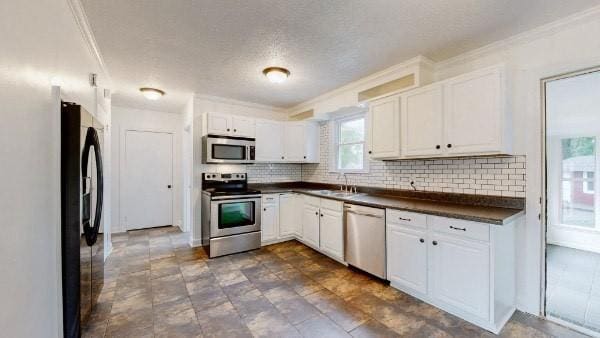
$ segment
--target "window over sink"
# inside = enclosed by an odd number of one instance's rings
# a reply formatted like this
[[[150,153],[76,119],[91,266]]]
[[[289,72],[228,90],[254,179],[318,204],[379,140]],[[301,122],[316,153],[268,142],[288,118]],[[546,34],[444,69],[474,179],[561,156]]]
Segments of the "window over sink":
[[[359,173],[368,172],[368,159],[365,148],[366,132],[366,121],[364,113],[360,113],[333,120],[331,125],[332,129],[332,145],[333,143],[332,156],[333,160],[331,164],[331,171],[346,173]]]

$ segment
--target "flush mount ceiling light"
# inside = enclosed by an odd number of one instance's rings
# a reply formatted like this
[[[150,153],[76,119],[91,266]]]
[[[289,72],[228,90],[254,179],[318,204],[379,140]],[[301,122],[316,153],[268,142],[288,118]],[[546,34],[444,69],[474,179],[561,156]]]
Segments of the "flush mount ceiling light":
[[[273,83],[281,83],[285,81],[289,76],[290,75],[290,71],[284,68],[280,67],[268,67],[263,70],[263,74]]]
[[[165,92],[161,90],[155,88],[143,87],[144,88],[140,88],[140,90],[145,97],[150,100],[156,100],[160,99],[164,94],[165,96]]]

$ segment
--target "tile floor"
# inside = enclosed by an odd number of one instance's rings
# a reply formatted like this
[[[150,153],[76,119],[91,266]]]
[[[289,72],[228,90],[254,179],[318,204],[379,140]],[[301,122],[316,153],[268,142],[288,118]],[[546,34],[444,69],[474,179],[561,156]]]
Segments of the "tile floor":
[[[558,318],[595,331],[600,332],[600,254],[553,245],[548,245],[547,250],[547,313]]]
[[[105,266],[105,281],[98,305],[84,328],[84,337],[154,337],[428,337],[492,337],[492,334],[396,290],[378,280],[344,266],[295,241],[276,244],[254,251],[209,260],[201,248],[188,248],[186,235],[172,227],[147,230],[141,230],[113,236],[114,250]],[[500,334],[504,337],[583,337],[575,332],[532,316],[517,312]]]

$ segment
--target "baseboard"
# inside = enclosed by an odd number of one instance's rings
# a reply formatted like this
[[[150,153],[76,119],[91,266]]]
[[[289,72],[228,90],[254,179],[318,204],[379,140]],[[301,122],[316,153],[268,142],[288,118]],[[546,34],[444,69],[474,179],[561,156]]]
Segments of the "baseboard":
[[[261,246],[265,246],[279,243],[286,242],[292,240],[296,239],[295,238],[294,236],[288,236],[290,237],[286,237],[272,240],[266,241],[261,241]]]
[[[190,247],[201,247],[202,245],[202,240],[200,239],[190,239],[189,243]]]

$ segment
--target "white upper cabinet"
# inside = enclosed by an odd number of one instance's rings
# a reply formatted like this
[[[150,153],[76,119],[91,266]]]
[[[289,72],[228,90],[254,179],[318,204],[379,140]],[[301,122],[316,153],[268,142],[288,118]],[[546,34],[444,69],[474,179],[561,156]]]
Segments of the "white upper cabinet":
[[[277,121],[259,120],[256,123],[256,161],[265,162],[275,162],[282,161],[282,157],[284,153],[283,136],[284,135],[283,124]]]
[[[509,149],[504,138],[505,120],[503,73],[500,68],[496,67],[467,74],[447,81],[444,86],[445,96],[445,117],[446,143],[447,153],[452,155],[473,154],[507,153]]]
[[[402,153],[403,158],[427,157],[493,155],[498,154],[510,154],[511,136],[508,123],[510,116],[505,107],[504,73],[502,65],[476,71],[404,93],[401,97],[401,109],[402,121],[401,125]]]
[[[227,115],[215,113],[207,113],[207,134],[225,135],[229,135],[231,131],[232,126],[231,116]]]
[[[251,118],[236,116],[232,116],[232,136],[249,137],[255,137],[255,120]]]
[[[368,135],[368,152],[371,158],[376,159],[388,159],[399,158],[401,154],[400,141],[400,95],[392,96],[376,100],[370,103],[369,111],[367,115]]]
[[[255,120],[248,117],[216,113],[208,113],[206,121],[207,125],[207,133],[209,134],[230,136],[249,137],[255,137]]]
[[[433,85],[412,91],[404,95],[401,100],[402,102],[401,109],[402,113],[401,132],[403,148],[402,154],[406,157],[413,157],[435,155],[439,155],[443,153],[442,145],[443,141],[443,105],[442,86],[438,85]]]
[[[285,149],[281,160],[288,162],[319,163],[319,127],[316,123],[306,122],[288,122],[284,124],[283,143]]]
[[[283,162],[306,163],[319,163],[320,157],[320,136],[319,125],[314,122],[295,122],[255,119],[249,117],[210,112],[205,114],[205,123],[204,134],[255,138],[256,144],[255,152],[257,162]]]

